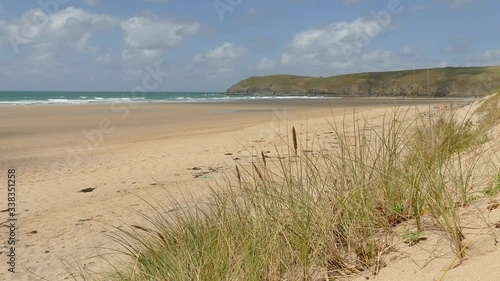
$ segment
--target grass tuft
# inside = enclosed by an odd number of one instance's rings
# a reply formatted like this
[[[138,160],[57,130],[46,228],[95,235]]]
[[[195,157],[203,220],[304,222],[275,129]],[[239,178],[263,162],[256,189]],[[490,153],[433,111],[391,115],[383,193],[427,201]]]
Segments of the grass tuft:
[[[457,202],[466,202],[471,188],[470,176],[480,155],[474,152],[479,133],[466,122],[458,122],[452,117],[440,115],[417,119],[409,115],[409,111],[398,111],[385,117],[381,128],[376,128],[368,121],[353,116],[352,123],[345,118],[340,122],[331,124],[336,146],[327,150],[324,144],[307,149],[318,153],[297,153],[301,141],[293,126],[291,132],[294,155],[278,155],[275,161],[266,161],[265,155],[248,169],[243,164],[235,169],[238,186],[229,185],[221,191],[214,191],[206,204],[187,207],[180,204],[170,213],[153,218],[155,229],[141,226],[132,226],[130,231],[122,231],[118,240],[134,262],[129,267],[110,276],[109,280],[325,280],[371,272],[376,272],[385,265],[384,257],[399,236],[412,245],[424,239],[425,220],[430,220],[445,233],[460,260],[465,254]],[[398,236],[395,226],[403,223],[414,224],[417,229]],[[499,174],[494,188],[500,185]]]
[[[485,195],[490,196],[494,196],[500,192],[500,171],[496,176],[494,182],[488,186],[483,190],[480,192],[483,193]]]

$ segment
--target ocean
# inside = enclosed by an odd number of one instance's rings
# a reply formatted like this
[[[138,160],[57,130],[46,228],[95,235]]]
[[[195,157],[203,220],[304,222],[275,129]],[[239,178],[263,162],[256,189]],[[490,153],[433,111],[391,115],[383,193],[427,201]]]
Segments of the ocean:
[[[263,96],[237,96],[214,92],[159,92],[139,93],[135,94],[130,92],[79,92],[73,91],[69,92],[57,91],[0,91],[0,106],[58,104],[88,104],[123,103],[158,103],[165,102],[169,103],[180,102],[195,102],[226,101],[251,100],[260,99],[276,99],[299,98],[321,98],[319,97],[311,97]]]

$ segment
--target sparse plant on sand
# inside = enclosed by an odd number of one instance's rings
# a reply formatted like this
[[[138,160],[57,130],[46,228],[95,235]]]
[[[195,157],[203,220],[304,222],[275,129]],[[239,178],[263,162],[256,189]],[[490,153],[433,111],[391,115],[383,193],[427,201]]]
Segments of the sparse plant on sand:
[[[425,239],[423,218],[430,219],[446,233],[459,259],[464,257],[463,236],[457,202],[468,201],[471,184],[470,176],[479,153],[468,153],[477,143],[478,132],[466,122],[458,122],[453,117],[441,115],[415,119],[408,111],[399,110],[384,118],[382,128],[373,128],[369,122],[353,115],[354,120],[331,124],[333,147],[326,148],[326,143],[304,148],[299,133],[292,127],[292,145],[284,144],[289,150],[276,149],[278,156],[271,160],[263,154],[248,165],[240,164],[236,165],[236,176],[228,175],[229,184],[220,183],[224,188],[213,189],[212,195],[206,203],[188,207],[180,204],[165,214],[159,211],[152,221],[155,229],[133,227],[129,230],[122,230],[117,238],[134,262],[129,267],[105,278],[117,280],[331,280],[337,277],[354,275],[370,271],[376,272],[385,265],[384,256],[390,251],[398,236],[411,245]],[[396,226],[405,222],[415,223],[416,230],[397,235]],[[498,178],[493,190],[499,189]],[[315,151],[315,154],[302,151]]]
[[[489,185],[484,189],[480,192],[483,193],[485,195],[489,196],[493,196],[499,193],[500,191],[500,172],[495,176],[495,180]]]
[[[420,231],[412,231],[406,230],[403,234],[402,236],[403,242],[409,245],[410,246],[412,246],[423,240],[425,240],[428,238],[424,236],[424,232]]]

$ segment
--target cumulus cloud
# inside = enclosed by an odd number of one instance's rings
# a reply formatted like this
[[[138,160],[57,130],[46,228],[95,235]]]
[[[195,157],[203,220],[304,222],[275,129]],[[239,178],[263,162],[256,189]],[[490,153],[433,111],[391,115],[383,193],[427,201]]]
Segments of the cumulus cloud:
[[[159,57],[163,54],[163,50],[161,49],[139,49],[129,48],[122,51],[121,56],[122,61],[130,65],[139,65],[143,64],[150,63],[159,59]]]
[[[286,64],[324,64],[325,62],[348,63],[361,55],[363,48],[367,47],[371,40],[383,32],[385,26],[377,21],[360,18],[351,22],[339,22],[333,23],[318,29],[310,29],[296,34],[293,39],[286,52],[282,54],[281,63]]]
[[[89,33],[84,33],[81,38],[80,38],[76,44],[76,49],[77,51],[86,52],[94,52],[98,51],[98,48],[89,44],[89,40],[90,40],[92,35]]]
[[[128,47],[137,49],[150,50],[163,49],[176,46],[182,43],[185,37],[196,35],[199,31],[201,26],[199,22],[182,23],[169,19],[162,18],[152,15],[154,16],[137,16],[129,19],[121,23],[121,26],[125,34],[125,43]]]
[[[10,41],[16,50],[22,45],[36,45],[45,44],[54,48],[70,48],[75,51],[88,53],[101,51],[98,47],[93,45],[92,41],[97,33],[115,30],[121,30],[124,35],[124,43],[126,47],[121,56],[124,61],[131,62],[148,62],[150,58],[157,57],[166,49],[177,46],[183,42],[185,37],[197,34],[201,25],[197,22],[182,23],[171,19],[158,17],[154,15],[140,16],[124,19],[107,14],[92,13],[84,9],[69,7],[52,14],[47,14],[41,9],[33,9],[26,12],[21,17],[8,22],[0,21],[0,44]],[[97,4],[97,1],[87,1],[89,5]],[[45,52],[57,50],[53,49]]]
[[[412,45],[403,45],[400,50],[387,50],[370,48],[370,42],[383,33],[388,25],[382,25],[378,21],[361,18],[350,22],[339,22],[330,24],[321,28],[311,29],[297,33],[293,38],[287,49],[281,56],[281,66],[290,69],[294,69],[296,73],[307,75],[315,75],[348,73],[357,72],[393,70],[411,68],[417,65],[425,67],[426,61],[419,52],[419,47]],[[433,66],[445,65],[447,63],[430,61]],[[265,65],[265,59],[261,63]],[[258,68],[256,64],[253,68]]]
[[[201,24],[197,22],[180,22],[167,18],[163,18],[151,14],[142,16],[136,16],[121,22],[120,26],[125,36],[124,44],[128,47],[122,51],[121,58],[123,62],[130,66],[143,64],[158,60],[160,56],[164,54],[166,49],[172,48],[182,44],[187,37],[197,35],[201,29]]]
[[[22,73],[26,79],[31,79],[43,81],[59,81],[63,76],[79,83],[86,77],[91,77],[82,73],[89,73],[93,75],[95,70],[91,64],[100,64],[99,70],[101,74],[109,69],[112,77],[119,77],[123,80],[132,81],[130,73],[136,74],[148,64],[154,62],[163,61],[162,55],[166,53],[167,49],[175,47],[183,43],[186,38],[198,34],[202,24],[195,22],[182,22],[172,19],[160,17],[150,13],[133,17],[125,18],[103,13],[95,13],[86,9],[70,7],[49,14],[40,9],[32,9],[25,12],[17,18],[6,19],[0,19],[0,48],[2,52],[12,45],[8,50],[15,53],[12,63],[6,63],[0,72],[5,78],[3,82],[8,82],[13,73]],[[110,34],[114,36],[123,33],[123,46],[112,46],[100,45],[102,36]],[[87,1],[86,4],[93,5],[103,1]],[[218,76],[229,72],[220,70]],[[112,62],[121,61],[121,64]]]
[[[17,68],[22,67],[26,68],[24,72],[34,73],[35,69],[39,69],[39,73],[47,74],[47,69],[55,76],[63,71],[67,74],[71,68],[67,62],[62,57],[66,54],[71,51],[78,53],[92,53],[99,52],[100,49],[92,44],[92,40],[97,33],[110,31],[118,28],[120,20],[113,16],[105,14],[98,14],[89,12],[83,9],[69,7],[52,14],[48,14],[41,9],[35,9],[29,10],[19,17],[0,23],[0,44],[5,43],[9,44],[14,53],[19,54],[21,50],[25,51],[15,62]],[[35,65],[34,69],[29,69],[31,65]],[[26,45],[32,48],[21,48]],[[10,69],[14,69],[11,64]]]
[[[230,42],[224,42],[223,44],[213,49],[198,54],[191,60],[195,63],[191,66],[193,75],[197,75],[204,78],[207,81],[219,81],[228,79],[235,76],[242,70],[241,66],[236,65],[241,62],[237,59],[248,53],[248,49]]]
[[[243,47],[234,45],[234,44],[229,42],[225,42],[221,46],[207,52],[196,55],[193,60],[196,62],[201,62],[209,60],[224,61],[238,58],[247,53],[248,49]]]
[[[55,42],[77,42],[80,40],[88,41],[91,33],[104,30],[108,30],[118,26],[119,20],[115,17],[104,14],[98,14],[90,13],[85,10],[71,7],[69,7],[56,13],[48,15],[40,9],[31,10],[25,13],[20,19],[16,19],[6,25],[7,36],[13,43],[18,45],[25,44],[35,44]]]

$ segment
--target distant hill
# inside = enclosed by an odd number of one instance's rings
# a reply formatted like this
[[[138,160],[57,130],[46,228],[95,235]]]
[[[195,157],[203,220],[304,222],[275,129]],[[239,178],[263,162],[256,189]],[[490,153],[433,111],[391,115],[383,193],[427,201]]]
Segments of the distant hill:
[[[241,81],[227,90],[227,94],[254,95],[283,95],[290,96],[305,95],[358,96],[428,96],[443,97],[447,96],[464,97],[481,96],[500,86],[500,65],[490,67],[452,67],[429,69],[363,73],[342,75],[327,77],[312,77],[288,75],[275,75],[255,77],[251,77]]]

